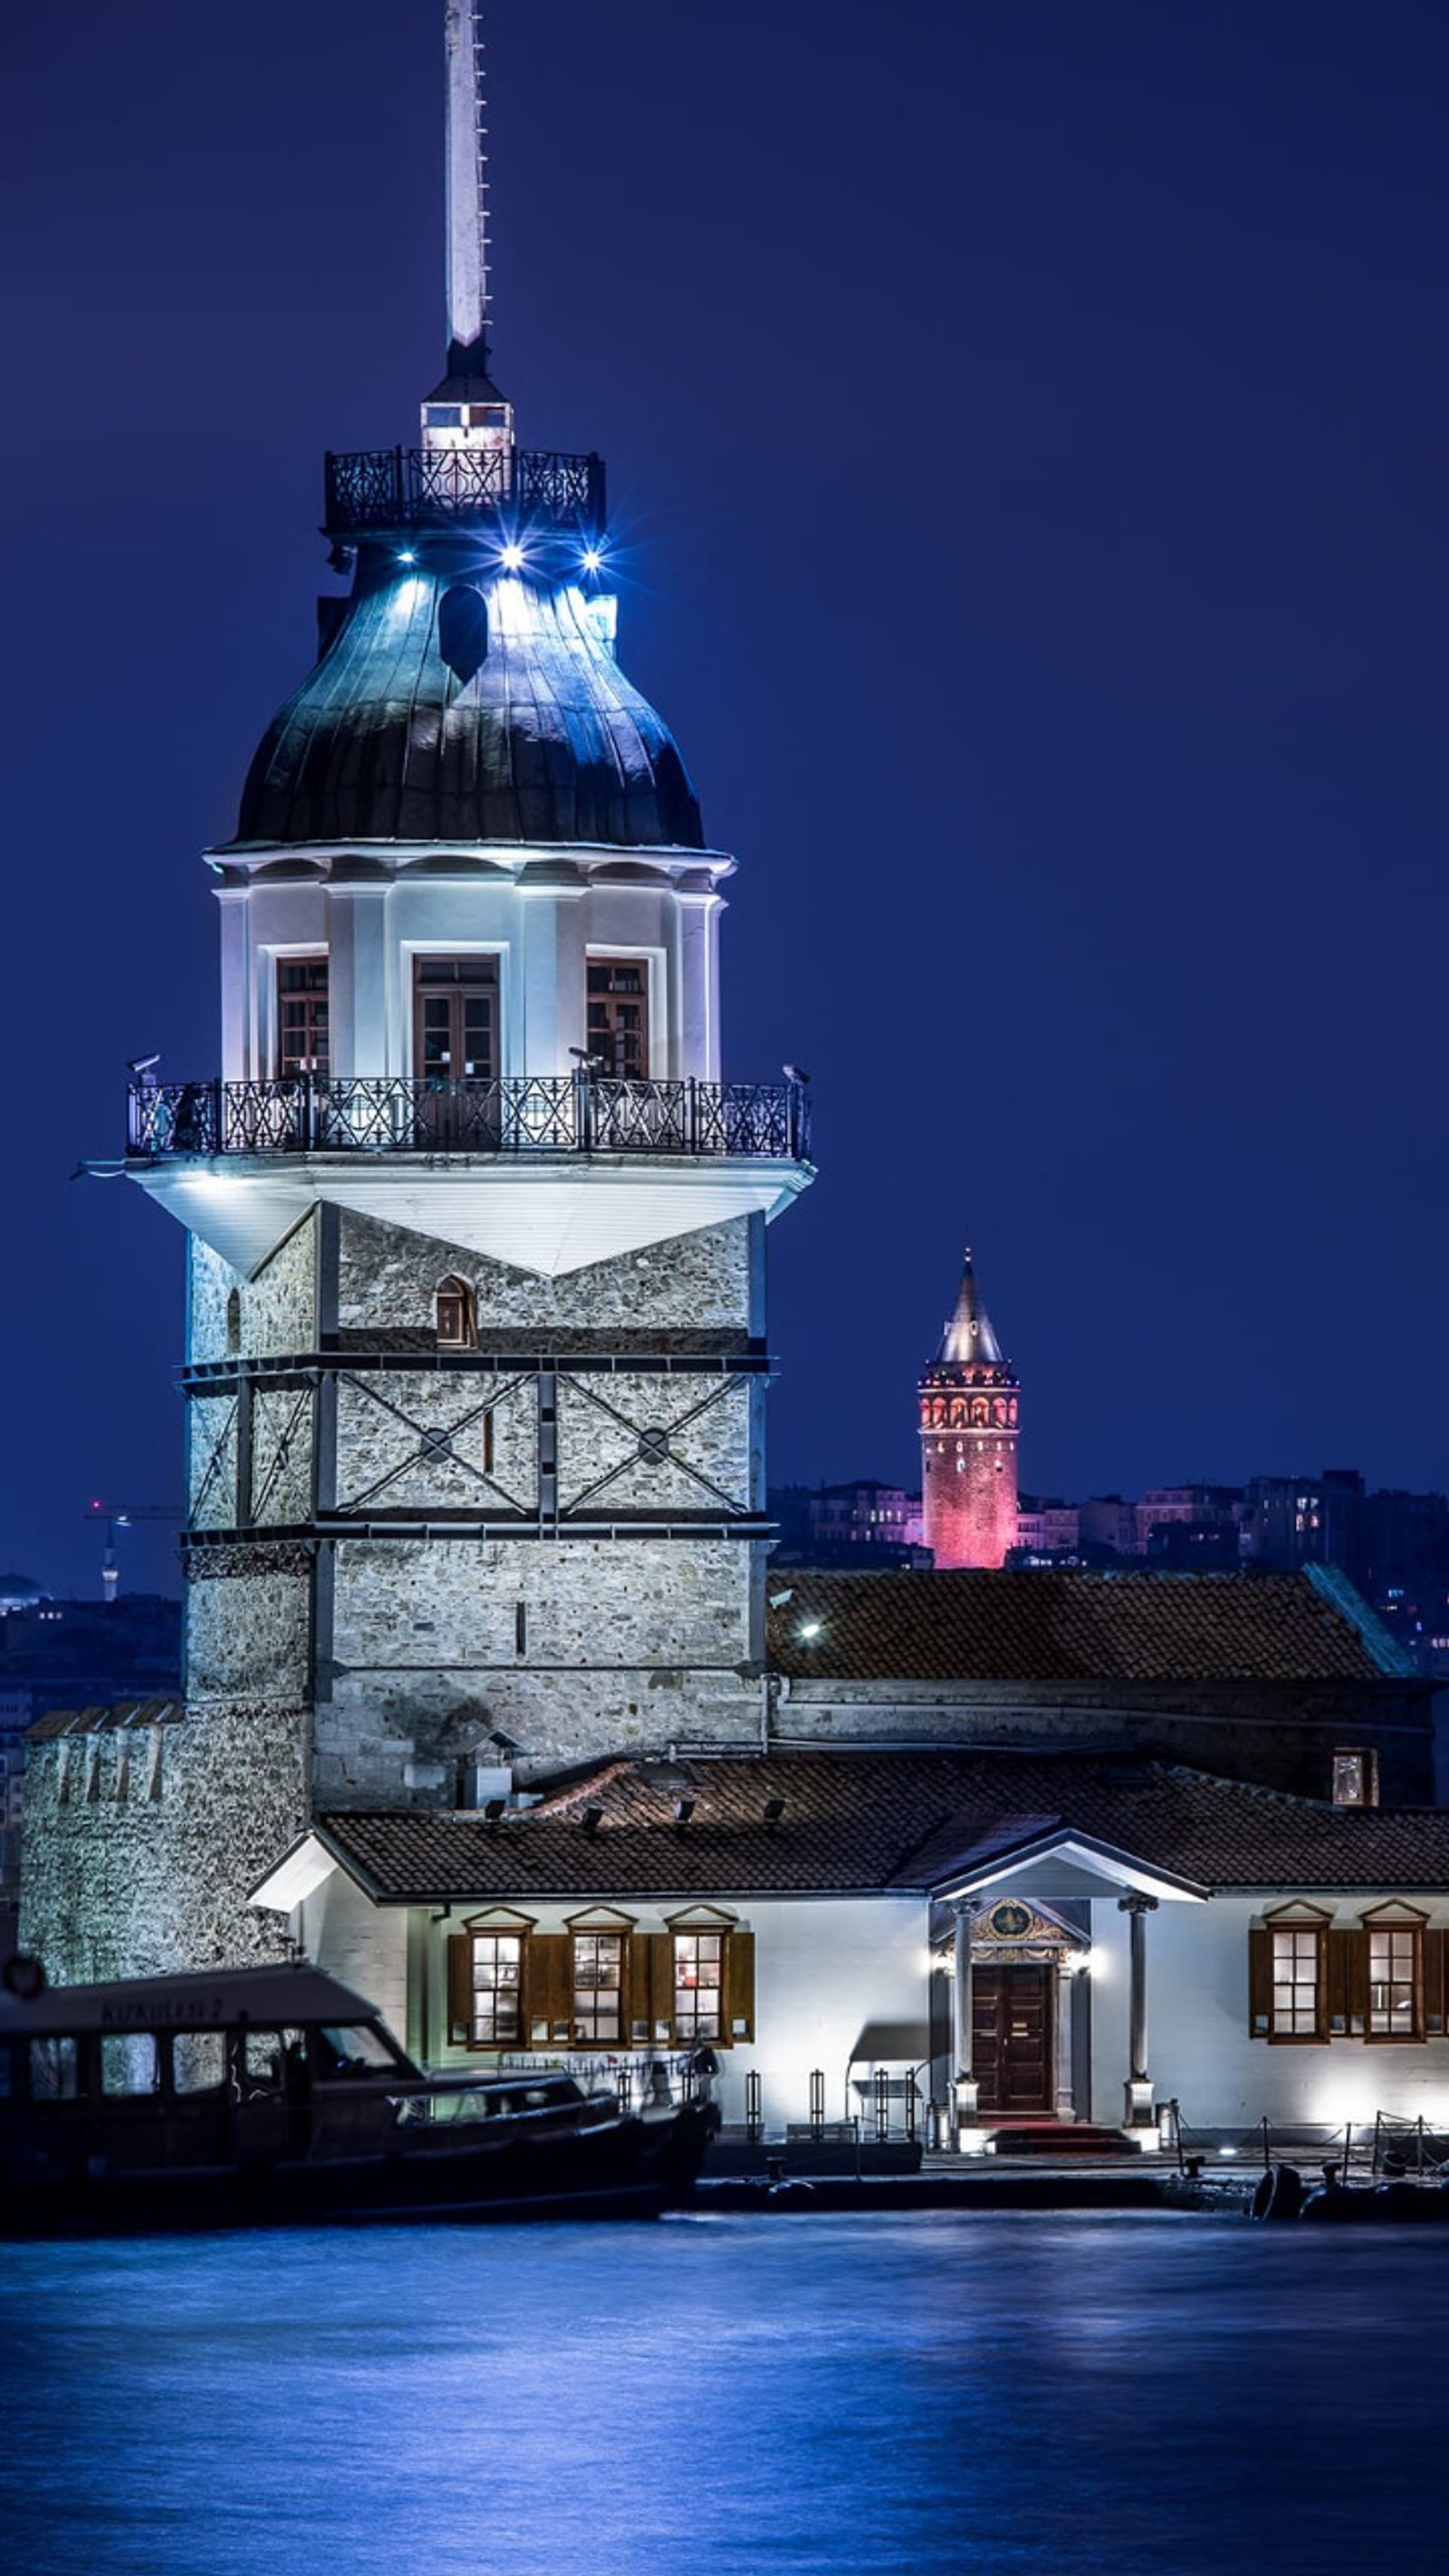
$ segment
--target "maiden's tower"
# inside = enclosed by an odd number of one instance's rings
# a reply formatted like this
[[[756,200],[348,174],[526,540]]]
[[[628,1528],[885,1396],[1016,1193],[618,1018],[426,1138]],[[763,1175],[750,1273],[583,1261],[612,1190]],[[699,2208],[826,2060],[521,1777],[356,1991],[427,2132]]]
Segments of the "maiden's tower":
[[[764,1228],[810,1180],[804,1085],[733,1081],[723,1059],[717,941],[731,859],[711,848],[672,733],[619,667],[603,461],[522,446],[489,349],[489,250],[478,0],[447,0],[447,360],[412,445],[326,459],[325,538],[351,592],[324,604],[320,659],[268,727],[248,773],[235,839],[208,853],[222,925],[220,1074],[177,1082],[166,1062],[140,1069],[130,1092],[127,1173],[187,1230],[186,1702],[38,1749],[31,1768],[40,1809],[25,1939],[67,1977],[242,1955],[262,1937],[248,1889],[318,1808],[484,1806],[506,1781],[603,1751],[751,1743],[760,1729],[764,1552]]]

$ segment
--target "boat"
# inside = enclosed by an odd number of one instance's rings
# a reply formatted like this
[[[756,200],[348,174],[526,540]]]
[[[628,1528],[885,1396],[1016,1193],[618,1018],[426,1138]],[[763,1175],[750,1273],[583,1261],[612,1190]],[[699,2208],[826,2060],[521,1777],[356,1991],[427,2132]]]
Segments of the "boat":
[[[319,1968],[303,1962],[50,1988],[37,1961],[20,1957],[0,1971],[0,2237],[93,2235],[368,2222],[652,2217],[688,2198],[719,2115],[707,2098],[674,2101],[661,2082],[639,2112],[552,2065],[474,2075],[428,2076],[410,2060],[373,2005]]]

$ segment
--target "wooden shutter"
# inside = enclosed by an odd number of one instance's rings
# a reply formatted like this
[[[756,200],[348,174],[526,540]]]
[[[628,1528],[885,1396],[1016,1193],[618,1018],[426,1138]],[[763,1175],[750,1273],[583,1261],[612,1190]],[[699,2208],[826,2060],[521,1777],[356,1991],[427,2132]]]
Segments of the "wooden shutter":
[[[1363,2037],[1367,2029],[1369,2001],[1369,1938],[1363,1929],[1330,1929],[1326,1935],[1327,1965],[1327,2013],[1323,2026],[1328,2035]]]
[[[725,2009],[723,2020],[723,2045],[741,2044],[753,2041],[755,2034],[755,1937],[752,1931],[731,1928],[726,1938],[724,1967]]]
[[[1353,1931],[1329,1929],[1324,1937],[1326,1956],[1325,1982],[1326,1990],[1324,2010],[1320,2015],[1320,2025],[1328,2037],[1348,2036],[1350,2028],[1350,1985],[1351,1971],[1350,1948],[1357,1936]]]
[[[633,1992],[631,2002],[632,2019],[638,2023],[647,2023],[647,2038],[650,2045],[672,2045],[674,2038],[673,1966],[674,1950],[672,1932],[634,1934],[631,1950]]]
[[[472,2038],[472,1942],[469,1935],[460,1933],[447,1935],[447,2037],[449,2045],[467,2045]]]
[[[572,2044],[572,1940],[569,1934],[542,1934],[534,1932],[524,1943],[523,1976],[524,1980],[523,2019],[524,2044],[533,2047],[552,2047]]]
[[[1443,2036],[1445,2029],[1446,2000],[1449,1996],[1449,1961],[1445,1958],[1449,1949],[1449,1933],[1440,1928],[1427,1927],[1422,1935],[1423,1987],[1423,2028],[1427,2037]]]
[[[1249,1930],[1249,2017],[1250,2035],[1255,2038],[1272,2036],[1272,1934],[1268,1929],[1255,1928]]]

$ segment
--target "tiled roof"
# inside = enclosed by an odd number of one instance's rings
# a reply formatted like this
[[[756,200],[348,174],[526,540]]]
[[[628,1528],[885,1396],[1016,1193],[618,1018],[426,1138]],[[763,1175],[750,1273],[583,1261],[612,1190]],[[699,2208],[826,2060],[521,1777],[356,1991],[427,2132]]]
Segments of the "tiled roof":
[[[770,1656],[777,1669],[797,1678],[1137,1682],[1318,1681],[1414,1678],[1414,1666],[1344,1581],[1317,1569],[1279,1573],[1224,1574],[1122,1573],[1070,1569],[858,1573],[788,1569],[770,1582]]]
[[[560,1896],[672,1897],[924,1890],[944,1882],[964,1856],[1035,1840],[1056,1824],[1203,1887],[1449,1888],[1449,1810],[1344,1810],[1161,1763],[1075,1752],[831,1752],[690,1760],[684,1764],[606,1762],[539,1804],[490,1824],[474,1812],[400,1811],[329,1814],[318,1821],[324,1840],[380,1900],[417,1903]],[[695,1801],[687,1823],[675,1821],[681,1795]],[[784,1800],[778,1822],[766,1821],[766,1801]]]

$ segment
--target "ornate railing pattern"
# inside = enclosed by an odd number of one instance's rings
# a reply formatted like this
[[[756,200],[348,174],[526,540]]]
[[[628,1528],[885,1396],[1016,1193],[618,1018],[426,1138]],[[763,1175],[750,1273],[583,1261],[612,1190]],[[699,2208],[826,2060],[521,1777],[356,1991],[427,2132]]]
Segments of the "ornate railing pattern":
[[[432,450],[399,448],[327,455],[325,525],[329,535],[504,517],[511,523],[552,526],[588,534],[601,532],[605,517],[605,469],[600,456],[524,450]]]
[[[128,1152],[135,1157],[358,1153],[566,1153],[714,1155],[809,1159],[809,1096],[803,1083],[751,1084],[617,1079],[584,1073],[445,1082],[399,1077],[358,1077],[329,1081],[307,1076],[245,1082],[131,1083],[128,1096]]]

